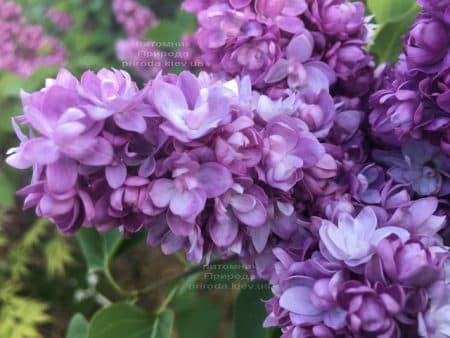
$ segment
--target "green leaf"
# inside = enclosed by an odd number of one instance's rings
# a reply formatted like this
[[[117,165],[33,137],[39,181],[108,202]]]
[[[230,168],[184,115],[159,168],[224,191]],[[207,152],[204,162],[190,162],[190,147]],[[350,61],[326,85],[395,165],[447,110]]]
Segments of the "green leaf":
[[[375,15],[375,19],[378,24],[384,24],[389,22],[398,21],[402,21],[404,18],[405,13],[406,13],[413,9],[415,10],[419,7],[416,4],[416,0],[368,0],[367,4],[370,11]]]
[[[236,301],[234,312],[234,326],[235,338],[260,338],[265,336],[266,331],[262,326],[264,320],[267,315],[262,301],[270,298],[271,296],[270,288],[266,282],[258,281],[251,281],[241,291]]]
[[[67,338],[87,338],[88,330],[88,323],[87,321],[82,314],[78,313],[72,317],[72,318],[69,324],[68,331],[66,337]]]
[[[119,303],[107,307],[99,311],[93,316],[88,332],[88,338],[148,338],[152,337],[154,317],[148,314],[143,310],[133,305],[124,303]]]
[[[172,334],[174,322],[174,313],[170,310],[165,310],[161,312],[156,316],[153,326],[151,338],[170,338]]]
[[[14,198],[15,194],[15,190],[16,190],[14,185],[10,178],[8,178],[6,174],[2,172],[0,172],[0,206],[3,207],[12,207],[14,204],[15,200]]]
[[[409,28],[416,16],[417,12],[417,8],[413,8],[405,14],[402,20],[394,22],[390,22],[382,26],[376,36],[374,45],[371,47],[370,51],[376,55],[378,63],[389,62],[395,62],[401,52],[403,43],[402,36],[407,33]]]
[[[148,30],[144,38],[151,40],[162,43],[176,43],[180,41],[182,36],[186,34],[190,33],[194,31],[196,27],[196,21],[195,16],[184,11],[180,10],[176,13],[176,20],[160,20],[159,25]],[[168,49],[174,49],[173,47]],[[165,47],[164,45],[161,47]]]
[[[101,235],[93,228],[83,228],[78,232],[76,236],[88,267],[88,271],[91,272],[104,271],[107,266],[119,247],[123,239],[122,235],[117,229]]]
[[[218,327],[220,316],[219,308],[218,305],[207,299],[198,297],[189,309],[188,308],[176,313],[175,324],[179,338],[209,338],[214,337]]]

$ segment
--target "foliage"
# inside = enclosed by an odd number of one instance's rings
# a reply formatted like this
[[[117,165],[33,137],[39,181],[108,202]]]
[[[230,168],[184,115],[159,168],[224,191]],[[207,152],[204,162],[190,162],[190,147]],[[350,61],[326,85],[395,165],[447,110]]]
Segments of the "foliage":
[[[400,0],[396,1],[386,0],[368,0],[367,4],[369,9],[375,17],[376,22],[378,26],[375,36],[375,41],[370,50],[377,58],[378,63],[387,62],[395,62],[401,52],[402,38],[414,20],[419,10],[415,0]]]

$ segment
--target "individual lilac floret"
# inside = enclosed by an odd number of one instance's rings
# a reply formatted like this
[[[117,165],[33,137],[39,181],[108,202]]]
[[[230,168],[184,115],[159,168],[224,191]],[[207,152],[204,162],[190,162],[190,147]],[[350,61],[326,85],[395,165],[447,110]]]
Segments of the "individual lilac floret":
[[[263,189],[248,180],[241,179],[241,182],[237,183],[227,192],[219,198],[215,200],[214,213],[209,222],[209,233],[214,243],[220,247],[226,247],[231,245],[237,239],[239,230],[239,223],[249,228],[250,235],[252,238],[256,248],[260,250],[265,247],[267,239],[256,235],[252,229],[262,227],[265,223],[267,219],[267,210],[268,198]],[[260,244],[258,240],[263,241]]]
[[[417,0],[418,4],[424,8],[427,12],[431,13],[437,17],[439,17],[443,19],[446,23],[450,24],[450,5],[447,0]]]
[[[361,31],[364,26],[364,15],[365,7],[362,2],[351,2],[343,0],[313,0],[311,8],[311,19],[320,29],[324,33],[335,37],[341,40],[346,40],[353,37],[357,38],[361,38]]]
[[[338,304],[347,311],[347,323],[351,331],[358,336],[365,337],[379,337],[400,338],[400,331],[398,325],[394,319],[397,314],[399,314],[405,304],[405,297],[403,289],[398,285],[392,285],[385,287],[381,284],[376,283],[374,289],[357,281],[348,281],[342,285],[338,293],[337,298]]]
[[[448,114],[450,114],[450,67],[432,77],[427,77],[420,82],[420,89],[422,93],[435,102],[436,105]],[[450,119],[450,118],[447,114],[447,119]]]
[[[149,195],[154,206],[161,209],[168,209],[167,214],[167,221],[170,228],[175,235],[184,236],[189,236],[196,222],[197,216],[204,210],[207,199],[218,197],[227,191],[233,184],[233,180],[229,171],[223,166],[217,163],[211,162],[200,164],[185,154],[179,154],[175,153],[163,162],[164,170],[170,174],[171,178],[162,178],[155,180],[149,193]]]
[[[444,196],[450,193],[450,158],[441,153],[439,148],[433,146],[426,141],[416,140],[409,140],[402,145],[401,152],[397,151],[391,151],[375,150],[373,154],[375,160],[379,163],[389,167],[388,174],[391,177],[398,183],[406,184],[411,186],[413,190],[421,196],[438,195]]]
[[[350,214],[344,213],[340,214],[338,220],[338,226],[326,220],[323,220],[320,228],[321,250],[323,254],[331,260],[335,260],[343,262],[350,267],[357,267],[368,262],[375,252],[375,248],[381,240],[393,234],[397,235],[404,241],[409,238],[409,233],[404,229],[395,226],[377,227],[378,220],[376,215],[372,208],[366,206],[354,219]]]
[[[426,338],[445,338],[450,336],[450,319],[448,315],[450,308],[450,265],[448,261],[445,266],[445,284],[442,291],[433,297],[428,308],[419,314],[418,319],[418,332],[421,337]]]
[[[288,86],[293,89],[298,88],[308,92],[313,92],[318,93],[324,89],[328,89],[331,83],[335,82],[335,76],[332,70],[324,63],[310,60],[314,47],[314,41],[312,35],[308,31],[304,31],[303,33],[293,38],[290,42],[286,49],[287,59],[281,58],[269,69],[264,79],[267,83],[272,84],[287,79]]]
[[[134,0],[114,0],[112,6],[117,20],[122,26],[124,30],[129,37],[134,37],[138,38],[143,36],[149,28],[157,24],[157,20],[155,15],[150,9],[143,6],[138,3]]]
[[[448,32],[448,27],[442,22],[435,18],[425,16],[418,19],[410,31],[406,39],[404,47],[404,51],[406,58],[406,62],[411,70],[419,70],[429,74],[436,73],[450,66],[450,55],[449,51],[450,45],[450,38]]]
[[[385,275],[390,281],[407,287],[426,288],[431,288],[432,285],[440,281],[442,276],[442,268],[448,256],[448,252],[442,246],[428,246],[418,239],[411,239],[404,243],[399,239],[394,236],[380,242],[377,247],[377,254],[380,260]]]
[[[113,150],[109,142],[99,136],[103,122],[90,119],[84,106],[85,102],[80,96],[75,86],[65,86],[64,80],[77,81],[67,71],[63,70],[59,73],[57,80],[48,87],[43,90],[29,94],[24,92],[22,98],[24,113],[21,122],[37,131],[40,135],[29,138],[22,137],[21,145],[7,159],[8,163],[18,168],[23,168],[35,165],[44,165],[53,163],[62,158],[67,157],[87,165],[106,165],[112,160]]]
[[[225,87],[220,83],[213,85],[203,83],[188,72],[182,72],[175,83],[169,83],[162,77],[157,78],[152,84],[152,91],[150,98],[157,112],[164,120],[161,127],[167,134],[174,137],[183,142],[187,142],[198,139],[206,135],[218,127],[229,123],[231,119],[230,107],[231,101],[234,95],[232,91]]]
[[[373,134],[387,144],[398,144],[400,139],[404,138],[409,134],[413,133],[415,128],[423,121],[424,105],[417,93],[417,88],[412,83],[407,82],[397,87],[383,89],[376,92],[370,99],[372,110],[369,116],[369,120]]]
[[[318,163],[321,158],[325,155],[325,149],[319,142],[315,136],[308,131],[300,120],[286,116],[279,116],[269,122],[264,131],[264,149],[263,170],[267,183],[273,187],[286,191],[290,189],[304,177],[303,170],[311,167]]]

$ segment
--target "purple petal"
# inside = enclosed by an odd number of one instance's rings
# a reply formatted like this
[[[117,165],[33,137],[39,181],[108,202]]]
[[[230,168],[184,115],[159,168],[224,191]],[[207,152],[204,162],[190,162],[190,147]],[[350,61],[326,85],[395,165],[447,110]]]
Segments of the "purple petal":
[[[264,79],[265,82],[270,84],[278,82],[286,78],[288,73],[289,62],[285,59],[279,59],[269,70]]]
[[[314,42],[312,36],[308,34],[304,33],[299,35],[292,39],[287,48],[287,55],[289,59],[293,59],[302,63],[306,61],[311,57],[313,50],[314,46]]]
[[[228,212],[226,213],[217,215],[215,220],[211,224],[209,228],[209,233],[212,239],[217,246],[227,246],[231,245],[236,238],[239,230],[238,223],[235,217]]]
[[[154,182],[149,194],[152,201],[156,207],[160,208],[164,208],[168,206],[173,196],[176,192],[175,187],[172,180],[166,179],[160,179]]]
[[[206,197],[202,190],[196,189],[192,189],[194,190],[177,191],[173,196],[170,202],[170,209],[174,214],[184,218],[194,218],[203,210],[206,201]]]
[[[280,306],[294,313],[304,315],[311,316],[318,315],[322,312],[311,304],[311,296],[312,289],[307,287],[301,286],[293,287],[285,291],[282,295],[280,299]]]
[[[111,163],[113,158],[113,148],[111,144],[104,138],[98,137],[96,142],[94,148],[90,150],[89,156],[84,157],[79,160],[83,164],[93,166],[102,166],[107,165]]]
[[[281,16],[276,16],[275,20],[277,24],[280,29],[289,33],[296,34],[300,33],[304,30],[304,26],[303,21],[299,18],[295,17]]]
[[[58,148],[55,143],[51,140],[43,138],[34,138],[24,143],[22,151],[23,157],[26,160],[32,163],[45,165],[56,161],[59,157],[59,153]]]
[[[106,167],[105,172],[106,178],[108,183],[111,188],[116,189],[120,187],[125,181],[127,174],[127,169],[124,163],[120,162],[118,165],[114,166],[110,166]]]
[[[187,222],[182,218],[169,212],[167,212],[167,223],[170,229],[174,234],[178,236],[182,236],[186,237],[190,235],[190,234],[193,230],[195,226],[195,223]]]
[[[147,127],[145,118],[138,112],[131,111],[129,112],[118,112],[114,114],[114,120],[117,125],[121,128],[128,131],[133,131],[139,133],[144,133]]]
[[[51,164],[47,165],[46,170],[47,187],[49,191],[55,194],[63,194],[73,189],[74,189],[78,176],[76,163],[72,160],[64,157]]]
[[[233,184],[233,179],[231,174],[228,169],[221,165],[216,163],[206,163],[202,164],[197,173],[197,179],[198,179],[202,189],[205,190],[206,194],[208,198],[212,198],[217,197],[221,195],[231,188]]]

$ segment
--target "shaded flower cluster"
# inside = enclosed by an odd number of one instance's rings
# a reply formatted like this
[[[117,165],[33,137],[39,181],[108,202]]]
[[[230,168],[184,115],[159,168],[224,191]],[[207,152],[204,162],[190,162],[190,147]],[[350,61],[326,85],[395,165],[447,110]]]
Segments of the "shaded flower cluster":
[[[151,26],[157,25],[157,19],[154,13],[150,9],[143,6],[134,0],[114,0],[112,4],[114,13],[116,17],[117,22],[122,26],[124,31],[126,32],[127,36],[135,38],[141,38]]]
[[[199,1],[184,0],[182,7],[198,16],[199,29],[192,35],[200,50],[196,58],[210,71],[221,72],[230,77],[247,75],[251,77],[252,84],[262,90],[270,90],[272,96],[280,93],[272,88],[275,84],[277,88],[305,89],[305,86],[313,86],[318,90],[332,83],[336,84],[335,88],[345,94],[352,96],[362,96],[368,93],[372,82],[372,58],[364,48],[369,37],[369,31],[364,14],[365,9],[363,3],[340,0],[316,0],[312,1],[300,0],[285,1],[279,0],[270,1],[260,0],[237,1],[229,0]]]
[[[66,50],[58,39],[45,35],[43,27],[29,24],[22,12],[22,8],[17,4],[10,0],[0,0],[0,69],[14,73],[22,77],[27,77],[33,73],[36,69],[46,66],[57,65],[61,65],[65,62],[66,56]]]

